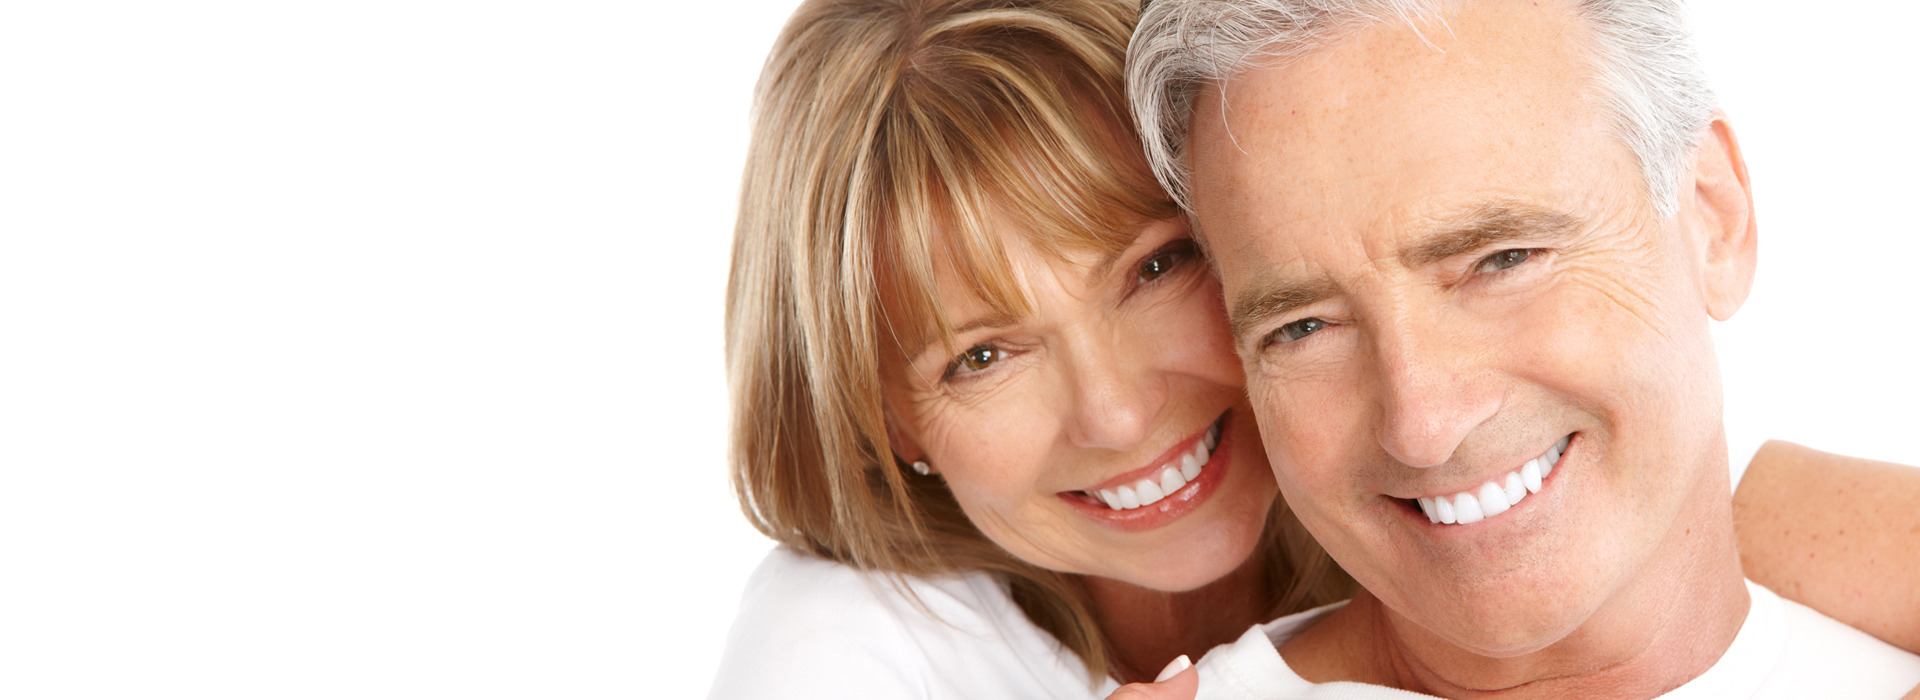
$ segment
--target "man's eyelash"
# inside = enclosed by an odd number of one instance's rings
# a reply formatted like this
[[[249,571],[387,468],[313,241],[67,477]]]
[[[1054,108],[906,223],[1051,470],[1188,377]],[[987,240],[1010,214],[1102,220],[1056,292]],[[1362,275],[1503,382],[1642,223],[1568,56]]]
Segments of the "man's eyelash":
[[[1500,250],[1481,258],[1475,263],[1473,271],[1478,272],[1491,265],[1504,263],[1504,267],[1497,267],[1483,272],[1496,273],[1514,269],[1531,262],[1534,257],[1543,253],[1545,249],[1529,248],[1513,248]]]

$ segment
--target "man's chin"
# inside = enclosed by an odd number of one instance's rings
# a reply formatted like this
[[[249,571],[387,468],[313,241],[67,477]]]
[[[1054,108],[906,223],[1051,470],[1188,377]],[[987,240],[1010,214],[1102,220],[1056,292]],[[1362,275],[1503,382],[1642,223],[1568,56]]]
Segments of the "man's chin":
[[[1497,585],[1434,598],[1430,595],[1401,602],[1382,601],[1392,612],[1403,639],[1413,641],[1409,634],[1429,637],[1479,656],[1491,658],[1514,658],[1541,651],[1565,639],[1577,630],[1593,611],[1566,604],[1575,596],[1565,595],[1512,595],[1512,589]],[[1478,606],[1466,601],[1481,601]],[[1432,592],[1445,590],[1436,586]]]

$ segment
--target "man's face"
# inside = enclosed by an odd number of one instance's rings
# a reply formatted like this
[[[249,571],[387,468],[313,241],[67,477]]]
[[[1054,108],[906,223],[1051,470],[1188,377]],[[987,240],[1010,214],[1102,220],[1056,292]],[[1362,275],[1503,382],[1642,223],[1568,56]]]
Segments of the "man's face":
[[[1377,25],[1279,70],[1254,69],[1205,92],[1195,109],[1191,156],[1195,213],[1216,261],[1270,460],[1287,501],[1344,568],[1416,629],[1487,656],[1513,656],[1544,648],[1572,632],[1645,581],[1679,570],[1668,554],[1686,545],[1689,526],[1727,499],[1717,371],[1705,324],[1709,314],[1730,314],[1727,276],[1714,273],[1712,231],[1729,227],[1688,181],[1677,217],[1653,213],[1633,153],[1615,137],[1583,51],[1586,28],[1554,3],[1482,3],[1449,15],[1447,25]],[[1535,483],[1525,465],[1565,444],[1565,454]],[[1446,499],[1454,524],[1432,521],[1416,499]],[[1496,515],[1487,486],[1510,502],[1513,483],[1522,499]],[[1462,494],[1470,496],[1484,518],[1467,524]]]

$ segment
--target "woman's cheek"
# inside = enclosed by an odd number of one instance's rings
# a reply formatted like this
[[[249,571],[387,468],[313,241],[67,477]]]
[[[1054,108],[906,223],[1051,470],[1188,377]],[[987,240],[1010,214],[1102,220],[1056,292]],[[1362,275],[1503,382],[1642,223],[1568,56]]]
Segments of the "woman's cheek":
[[[1157,321],[1160,334],[1174,342],[1168,343],[1169,367],[1183,374],[1196,375],[1227,386],[1242,387],[1245,383],[1241,362],[1235,352],[1230,329],[1222,303],[1219,283],[1207,272],[1203,279],[1194,283],[1181,300]]]
[[[1000,392],[993,401],[972,402],[961,410],[951,407],[939,410],[927,432],[934,438],[928,450],[945,464],[938,464],[956,498],[969,513],[980,511],[1010,513],[1030,500],[1042,476],[1049,443],[1046,426],[1057,423],[1035,409],[1035,403],[1012,392]]]

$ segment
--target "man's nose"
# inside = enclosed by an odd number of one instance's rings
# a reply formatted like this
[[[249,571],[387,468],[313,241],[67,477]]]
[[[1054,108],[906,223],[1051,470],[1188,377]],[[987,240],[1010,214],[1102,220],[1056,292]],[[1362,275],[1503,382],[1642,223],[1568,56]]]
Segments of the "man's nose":
[[[1444,323],[1402,317],[1374,336],[1383,390],[1379,442],[1390,456],[1405,465],[1423,468],[1445,464],[1469,433],[1494,415],[1500,407],[1501,397],[1494,372],[1481,361],[1489,350],[1447,331]]]
[[[1069,440],[1081,447],[1121,451],[1132,450],[1152,434],[1156,418],[1165,406],[1168,392],[1167,379],[1154,365],[1122,343],[1101,341],[1108,339],[1082,338],[1071,350],[1064,383],[1071,395],[1073,418],[1068,424]]]

